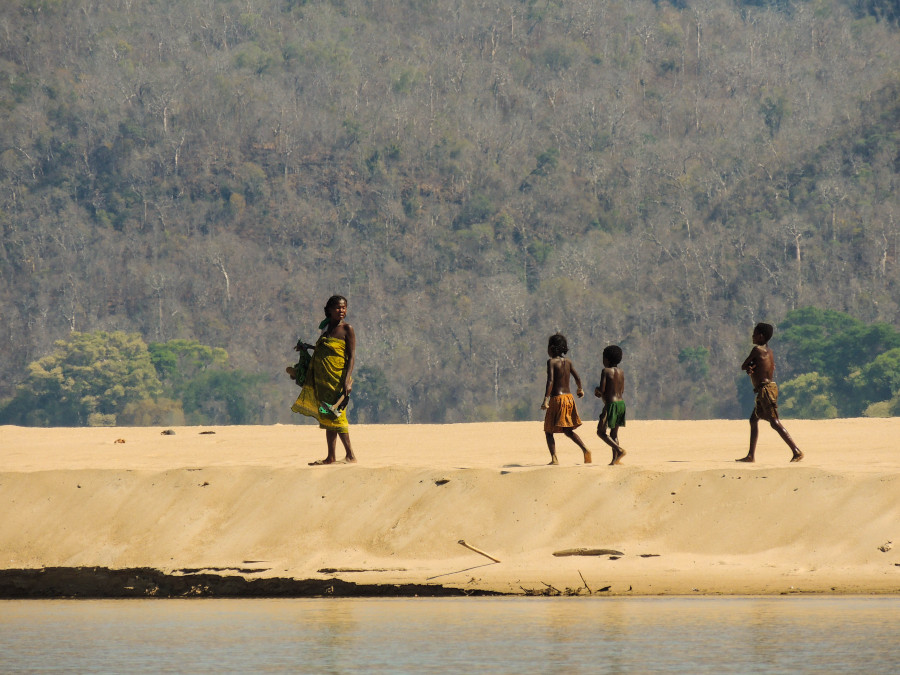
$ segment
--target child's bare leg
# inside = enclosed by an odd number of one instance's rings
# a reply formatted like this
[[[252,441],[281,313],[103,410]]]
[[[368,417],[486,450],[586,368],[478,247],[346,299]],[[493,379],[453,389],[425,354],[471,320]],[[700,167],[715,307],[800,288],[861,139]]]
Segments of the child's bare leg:
[[[626,453],[625,449],[620,444],[617,437],[618,431],[618,427],[614,427],[611,431],[610,435],[613,443],[613,457],[610,465],[617,465],[621,463],[621,459]]]
[[[612,460],[609,465],[618,464],[620,459],[625,453],[624,451],[614,438],[610,438],[607,434],[605,426],[602,421],[598,426],[597,431],[597,435],[612,448]],[[617,431],[616,427],[613,433]]]
[[[610,436],[614,442],[618,447],[620,451],[624,453],[625,451],[618,439],[618,432],[619,428],[618,426],[610,430]]]
[[[546,440],[551,457],[550,465],[559,465],[558,459],[556,454],[555,441],[553,434],[545,432]]]
[[[750,444],[748,454],[744,457],[734,461],[752,463],[755,461],[755,451],[757,443],[759,430],[758,429],[758,423],[759,419],[754,409],[749,420],[750,424]]]
[[[349,432],[337,432],[341,440],[346,453],[345,460],[347,462],[354,463],[357,461],[354,454],[352,450]]]
[[[598,434],[600,438],[612,448],[612,460],[609,465],[615,465],[620,463],[620,459],[625,453],[623,449],[612,439],[605,432]]]
[[[769,422],[772,427],[781,437],[790,448],[793,454],[791,462],[798,462],[802,460],[804,456],[795,443],[783,425],[777,417]]]
[[[582,450],[584,455],[584,459],[585,463],[592,463],[592,456],[590,452],[577,434],[573,430],[569,429],[564,432],[564,434],[579,446]]]
[[[602,419],[597,428],[597,436],[607,444],[611,446],[614,450],[617,448],[617,444],[608,436],[606,431],[606,427]]]

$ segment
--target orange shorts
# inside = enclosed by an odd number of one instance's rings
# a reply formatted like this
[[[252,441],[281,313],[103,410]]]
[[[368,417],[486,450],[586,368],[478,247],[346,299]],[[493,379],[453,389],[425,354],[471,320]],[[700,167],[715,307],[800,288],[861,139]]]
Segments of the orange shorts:
[[[546,412],[544,423],[544,429],[545,433],[560,433],[580,427],[582,423],[579,417],[572,394],[562,394],[550,398],[549,406]]]

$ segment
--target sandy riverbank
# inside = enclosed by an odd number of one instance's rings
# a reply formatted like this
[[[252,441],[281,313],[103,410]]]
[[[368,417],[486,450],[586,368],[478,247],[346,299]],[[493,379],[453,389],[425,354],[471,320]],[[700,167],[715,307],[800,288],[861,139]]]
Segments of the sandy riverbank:
[[[181,575],[186,570],[241,575],[248,578],[338,579],[364,584],[428,584],[516,593],[548,590],[625,594],[900,593],[900,418],[785,422],[807,459],[790,465],[790,452],[771,429],[763,427],[755,465],[734,463],[745,454],[749,426],[743,421],[630,421],[620,436],[628,452],[624,466],[608,467],[609,454],[587,423],[581,434],[594,452],[595,465],[583,466],[579,450],[562,436],[557,440],[561,467],[545,467],[548,457],[539,422],[450,425],[360,425],[351,429],[359,464],[312,468],[306,463],[324,456],[324,433],[314,426],[176,427],[172,436],[157,428],[36,429],[0,426],[0,569],[54,567],[147,567]],[[554,556],[555,552],[578,548],[616,550],[622,555]],[[497,564],[457,543],[461,539],[502,561]]]

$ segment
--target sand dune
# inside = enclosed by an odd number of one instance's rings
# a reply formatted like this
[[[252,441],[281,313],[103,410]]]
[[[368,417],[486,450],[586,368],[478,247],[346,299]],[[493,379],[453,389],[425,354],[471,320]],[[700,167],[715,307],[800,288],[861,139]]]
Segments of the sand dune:
[[[763,427],[755,465],[734,463],[745,453],[749,427],[745,421],[631,421],[620,436],[628,452],[624,466],[608,467],[609,453],[588,424],[581,430],[597,463],[583,466],[579,450],[562,436],[558,439],[559,467],[549,467],[540,422],[451,425],[360,425],[351,429],[359,464],[310,468],[306,463],[324,456],[324,433],[314,426],[178,427],[171,436],[156,428],[37,429],[0,426],[0,569],[62,566],[151,567],[166,571],[209,570],[252,577],[338,578],[359,583],[423,583],[516,593],[546,591],[625,594],[713,593],[760,594],[801,592],[900,593],[900,418],[785,422],[807,459],[790,465],[790,452],[772,430]],[[618,550],[623,555],[553,556],[554,552],[574,548]],[[458,544],[461,539],[501,560],[498,564]]]

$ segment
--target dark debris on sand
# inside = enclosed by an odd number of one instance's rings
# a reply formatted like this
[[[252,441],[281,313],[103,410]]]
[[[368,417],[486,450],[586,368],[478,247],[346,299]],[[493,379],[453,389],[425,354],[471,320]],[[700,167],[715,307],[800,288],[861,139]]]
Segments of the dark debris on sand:
[[[341,597],[433,597],[503,595],[495,592],[454,588],[428,584],[357,584],[337,579],[305,579],[277,578],[247,579],[241,576],[209,574],[168,574],[153,568],[112,569],[103,567],[48,567],[37,569],[14,569],[0,570],[0,599],[111,598],[298,598]]]

